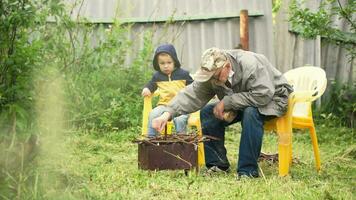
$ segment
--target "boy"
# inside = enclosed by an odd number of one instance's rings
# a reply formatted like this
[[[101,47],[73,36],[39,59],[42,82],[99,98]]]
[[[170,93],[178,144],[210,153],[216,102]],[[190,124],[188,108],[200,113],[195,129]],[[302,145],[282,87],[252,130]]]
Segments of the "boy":
[[[149,96],[154,93],[157,88],[159,89],[160,97],[156,107],[151,111],[149,116],[148,131],[148,136],[155,136],[158,132],[152,128],[152,120],[162,114],[164,106],[168,104],[171,99],[183,88],[193,82],[192,78],[187,71],[182,69],[175,50],[174,46],[170,44],[163,44],[158,47],[155,52],[153,60],[153,67],[157,71],[153,76],[151,80],[147,83],[142,91],[142,96]],[[182,115],[173,119],[175,127],[177,133],[186,133],[186,126],[189,115]]]

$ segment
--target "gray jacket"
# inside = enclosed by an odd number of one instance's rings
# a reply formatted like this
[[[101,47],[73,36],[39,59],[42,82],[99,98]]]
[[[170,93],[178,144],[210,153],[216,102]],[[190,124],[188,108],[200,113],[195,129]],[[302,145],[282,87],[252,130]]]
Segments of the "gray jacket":
[[[171,113],[173,117],[194,112],[200,109],[204,106],[216,95],[224,102],[225,107],[225,111],[234,110],[241,110],[249,106],[258,108],[259,112],[264,115],[277,116],[281,116],[286,112],[288,101],[288,96],[293,90],[281,73],[275,68],[271,64],[264,55],[242,50],[225,50],[232,65],[232,69],[234,73],[232,80],[231,87],[216,85],[214,81],[200,82],[194,81],[191,85],[187,86],[173,98],[166,108],[167,112]]]

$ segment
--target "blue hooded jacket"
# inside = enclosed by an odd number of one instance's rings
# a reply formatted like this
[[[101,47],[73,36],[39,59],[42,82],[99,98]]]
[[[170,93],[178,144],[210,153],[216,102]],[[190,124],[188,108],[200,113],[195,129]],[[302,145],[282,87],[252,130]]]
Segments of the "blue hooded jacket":
[[[176,51],[173,45],[171,44],[165,44],[161,45],[156,49],[153,60],[153,66],[156,71],[160,71],[159,65],[158,62],[158,55],[161,53],[165,53],[169,54],[172,58],[174,62],[174,67],[176,68],[180,68],[181,66],[181,65],[178,59]]]
[[[155,52],[153,59],[153,67],[156,71],[152,78],[145,86],[147,88],[153,93],[155,92],[157,88],[160,88],[160,99],[158,103],[159,105],[163,105],[168,103],[177,93],[177,92],[185,86],[191,84],[193,81],[192,77],[189,74],[189,72],[181,68],[181,65],[178,59],[176,51],[172,44],[163,44],[158,47]],[[175,68],[170,77],[168,75],[161,72],[159,67],[158,60],[158,54],[163,53],[169,54],[172,58],[174,62],[174,68]]]

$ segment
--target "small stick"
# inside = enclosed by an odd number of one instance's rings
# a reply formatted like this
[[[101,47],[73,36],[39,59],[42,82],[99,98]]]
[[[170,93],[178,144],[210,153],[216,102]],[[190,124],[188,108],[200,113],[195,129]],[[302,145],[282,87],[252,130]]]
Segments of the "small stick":
[[[263,178],[264,178],[265,182],[267,183],[266,177],[265,176],[260,166],[258,166]]]
[[[168,127],[166,123],[165,127],[164,136],[164,140],[168,139],[167,138],[167,131]]]
[[[186,163],[190,166],[191,169],[192,166],[193,165],[189,162],[183,159],[179,156],[169,152],[165,150],[162,151],[170,155],[171,155],[176,158]]]
[[[188,142],[181,139],[177,137],[176,139],[181,142],[184,143],[189,144],[193,144],[195,148],[196,146],[197,148],[197,144],[195,144],[193,140],[193,142]]]
[[[156,146],[160,146],[158,145],[153,143],[147,140],[143,141],[146,142],[150,144]]]

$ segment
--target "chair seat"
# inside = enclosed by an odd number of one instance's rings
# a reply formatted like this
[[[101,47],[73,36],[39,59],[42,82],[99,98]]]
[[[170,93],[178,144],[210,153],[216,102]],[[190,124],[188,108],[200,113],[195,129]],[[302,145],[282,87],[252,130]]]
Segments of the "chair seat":
[[[200,112],[198,111],[193,113],[192,113],[188,119],[188,125],[191,124],[193,125],[200,124]]]
[[[265,130],[270,131],[276,130],[276,124],[277,118],[273,118],[275,119],[272,119],[268,121],[265,122],[264,127]]]
[[[293,128],[304,129],[308,128],[312,126],[314,126],[313,118],[311,117],[294,117],[293,115],[292,120],[292,124]]]

